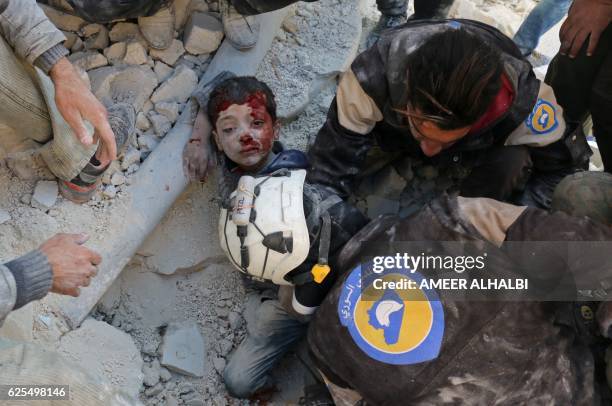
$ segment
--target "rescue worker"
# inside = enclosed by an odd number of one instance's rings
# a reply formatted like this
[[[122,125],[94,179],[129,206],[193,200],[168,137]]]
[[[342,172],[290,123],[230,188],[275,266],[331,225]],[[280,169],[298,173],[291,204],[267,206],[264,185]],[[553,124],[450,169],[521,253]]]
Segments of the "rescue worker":
[[[603,360],[611,323],[609,301],[601,318],[603,337],[599,334],[594,315],[597,304],[592,300],[610,300],[609,281],[612,274],[606,254],[612,240],[612,232],[609,199],[599,201],[590,212],[608,213],[607,224],[596,222],[586,217],[572,217],[560,211],[550,213],[536,208],[515,206],[485,198],[444,197],[433,200],[418,213],[403,219],[390,215],[375,219],[344,246],[333,265],[344,273],[323,302],[309,328],[308,341],[315,362],[325,377],[337,404],[424,405],[455,403],[511,405],[522,404],[565,404],[580,405],[609,404],[610,398],[605,379]],[[376,255],[396,255],[398,245],[392,245],[394,241],[401,241],[405,253],[417,242],[428,241],[425,245],[436,252],[437,241],[459,241],[466,245],[485,241],[486,266],[480,275],[465,270],[464,278],[528,278],[529,296],[515,292],[464,290],[464,297],[449,289],[431,289],[423,284],[411,292],[395,286],[378,290],[363,258],[367,245],[376,242]],[[582,199],[586,193],[591,199],[612,182],[612,176],[583,171],[578,178],[570,178],[558,195],[566,207],[584,206]],[[410,272],[395,266],[383,278],[396,274],[415,281],[428,277],[425,271]],[[577,289],[586,292],[602,291],[604,296],[589,296],[576,303]],[[490,263],[494,256],[503,261],[494,265]]]
[[[277,119],[274,95],[268,86],[253,77],[234,77],[224,73],[193,93],[201,109],[206,109],[209,122],[214,124],[213,134],[217,153],[222,208],[219,223],[219,234],[221,246],[230,261],[247,278],[247,287],[254,291],[247,303],[247,336],[231,356],[223,374],[228,392],[234,397],[248,398],[274,387],[269,373],[280,359],[305,336],[308,321],[333,284],[336,274],[327,265],[341,246],[368,221],[358,210],[327,190],[304,184],[308,162],[304,153],[297,150],[285,150],[277,140],[280,127]],[[186,148],[187,153],[193,144],[197,146],[203,140],[191,138]]]
[[[400,210],[404,216],[413,213],[429,200],[445,191],[458,191],[463,197],[487,197],[499,200],[548,208],[553,189],[562,178],[578,169],[585,169],[591,152],[578,124],[564,121],[564,111],[557,103],[551,87],[537,80],[530,65],[521,55],[515,44],[495,28],[471,20],[446,20],[442,21],[413,21],[384,33],[375,45],[356,57],[350,69],[342,74],[337,91],[326,120],[308,153],[311,166],[307,181],[331,188],[343,197],[353,194],[366,198],[372,194],[370,186],[383,183],[370,180],[380,168],[394,168],[393,177],[404,182],[391,200],[401,200]],[[427,180],[418,191],[415,186],[419,177]],[[386,184],[381,192],[390,193]]]

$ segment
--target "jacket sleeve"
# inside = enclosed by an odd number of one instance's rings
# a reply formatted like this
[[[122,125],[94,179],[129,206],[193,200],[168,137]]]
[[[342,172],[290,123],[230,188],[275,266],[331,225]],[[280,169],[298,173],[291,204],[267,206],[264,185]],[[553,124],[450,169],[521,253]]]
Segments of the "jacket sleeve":
[[[54,61],[67,54],[67,50],[59,48],[65,37],[46,16],[43,11],[39,8],[34,0],[0,0],[0,30],[3,37],[14,50],[17,55],[34,65],[38,58],[51,51]],[[44,70],[48,71],[45,67],[41,66]]]
[[[5,264],[0,264],[0,326],[11,311],[19,308],[32,301],[43,298],[49,291],[52,285],[52,269],[45,254],[39,250],[34,250],[16,259]]]
[[[308,176],[308,182],[330,187],[342,197],[346,197],[350,191],[353,180],[361,170],[368,151],[374,142],[371,132],[377,122],[383,119],[382,114],[370,96],[363,90],[353,72],[349,70],[341,76],[336,95],[330,107],[325,123],[318,133],[314,143],[308,151],[308,156],[311,166]]]

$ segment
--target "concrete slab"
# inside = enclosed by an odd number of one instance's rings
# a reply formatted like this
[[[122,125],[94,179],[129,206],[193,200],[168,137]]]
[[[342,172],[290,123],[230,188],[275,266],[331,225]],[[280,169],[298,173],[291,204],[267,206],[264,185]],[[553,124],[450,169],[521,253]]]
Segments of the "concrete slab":
[[[163,338],[161,364],[171,370],[186,375],[196,377],[203,377],[206,371],[205,366],[205,343],[197,324],[193,323],[183,324],[177,324],[171,323],[167,328]]]

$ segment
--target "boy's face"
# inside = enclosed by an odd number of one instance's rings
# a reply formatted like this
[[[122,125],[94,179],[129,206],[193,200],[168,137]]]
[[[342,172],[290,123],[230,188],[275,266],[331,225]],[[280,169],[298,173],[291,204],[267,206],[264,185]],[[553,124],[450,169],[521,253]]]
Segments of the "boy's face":
[[[233,104],[219,112],[215,127],[214,136],[219,149],[243,170],[257,170],[265,162],[272,147],[273,141],[277,139],[278,129],[267,110],[264,102],[257,99],[243,104]]]

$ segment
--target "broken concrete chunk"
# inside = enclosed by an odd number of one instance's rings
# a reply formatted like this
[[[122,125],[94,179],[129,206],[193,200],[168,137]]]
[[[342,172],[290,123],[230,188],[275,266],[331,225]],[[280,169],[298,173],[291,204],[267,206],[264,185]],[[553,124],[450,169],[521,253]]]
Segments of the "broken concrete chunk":
[[[141,371],[143,362],[139,352],[131,336],[117,329],[106,323],[92,319],[86,319],[80,328],[69,332],[62,336],[58,349],[68,360],[81,366],[95,377],[109,381],[112,386],[127,393],[131,396],[137,398],[139,389],[142,385],[143,376]]]
[[[111,64],[115,64],[122,61],[123,57],[125,56],[127,45],[125,42],[117,42],[106,48],[103,52],[105,56]]]
[[[154,65],[154,71],[157,77],[159,83],[161,83],[166,80],[166,79],[172,75],[173,69],[164,63],[160,61],[156,61]]]
[[[108,61],[105,56],[95,51],[87,51],[85,52],[79,52],[69,55],[68,58],[74,65],[79,67],[87,71],[93,69],[101,67],[108,65]]]
[[[144,366],[142,371],[144,376],[143,379],[143,383],[147,386],[151,387],[157,385],[160,380],[160,366],[159,361],[155,360],[153,362]]]
[[[125,177],[121,172],[116,172],[112,175],[111,180],[111,184],[117,186],[124,184],[126,182],[126,178]]]
[[[149,397],[153,397],[158,395],[159,394],[163,391],[163,386],[160,382],[153,387],[149,388],[145,390],[145,395]]]
[[[106,186],[103,192],[103,196],[109,199],[111,199],[115,197],[117,193],[117,189],[113,184]]]
[[[85,43],[85,48],[88,49],[100,50],[108,47],[109,43],[109,34],[108,29],[104,26],[100,24],[89,24],[81,29],[82,35],[86,38]]]
[[[137,115],[136,122],[136,128],[142,131],[146,131],[147,130],[151,127],[151,123],[143,112],[139,112]]]
[[[161,367],[160,370],[160,377],[161,381],[165,382],[169,381],[172,377],[171,373],[168,369]]]
[[[205,372],[204,358],[205,350],[205,344],[197,324],[193,323],[182,324],[170,323],[167,328],[163,338],[161,364],[171,370],[183,374],[194,377],[202,377]]]
[[[125,154],[122,162],[121,167],[124,170],[128,169],[132,164],[139,163],[140,161],[140,151],[136,149],[132,148],[130,148]]]
[[[218,357],[214,357],[213,360],[213,364],[215,368],[220,375],[224,375],[223,374],[226,364],[226,360],[223,358]]]
[[[298,27],[296,23],[293,18],[288,18],[284,20],[282,24],[282,28],[287,32],[294,34],[298,31]]]
[[[184,36],[185,48],[189,53],[197,55],[211,53],[218,49],[224,37],[224,33],[222,25],[220,21],[208,14],[196,12],[192,14],[186,26]]]
[[[160,137],[165,136],[167,132],[171,129],[172,125],[168,118],[160,114],[152,113],[149,117],[156,134]]]
[[[126,51],[125,55],[123,59],[123,62],[129,65],[141,65],[147,63],[147,58],[148,58],[145,47],[141,44],[137,42],[131,42],[127,44]]]
[[[172,102],[161,102],[156,104],[155,105],[155,110],[160,114],[164,116],[172,123],[173,123],[177,120],[179,112],[179,104]]]
[[[46,5],[38,3],[37,5],[41,8],[54,25],[61,30],[74,32],[79,31],[80,28],[86,24],[86,21],[76,16],[68,14]]]
[[[58,186],[56,181],[39,181],[36,185],[32,199],[31,203],[33,207],[41,209],[46,210],[52,207],[56,202],[58,195]]]
[[[1,209],[0,210],[0,224],[2,224],[10,220],[11,218],[11,217],[8,211]]]
[[[140,32],[138,25],[133,23],[119,22],[113,26],[109,34],[110,40],[113,42],[138,42],[145,46],[148,46],[146,41]]]
[[[158,83],[155,75],[148,67],[140,66],[127,66],[125,67],[105,67],[93,70],[89,72],[88,71],[92,86],[92,90],[96,97],[106,103],[112,103],[117,101],[130,102],[134,107],[136,111],[142,110],[144,104],[149,98]]]
[[[183,66],[179,66],[174,72],[171,77],[164,82],[153,94],[150,99],[154,103],[158,103],[163,101],[170,102],[175,102],[182,103],[186,101],[191,94],[197,84],[197,76],[194,71]]]
[[[156,148],[159,143],[159,139],[153,135],[148,134],[144,134],[139,137],[138,136],[138,141],[139,147],[146,151],[152,151]]]
[[[72,46],[70,51],[73,53],[82,51],[84,48],[84,44],[80,37],[77,37],[73,46]]]
[[[156,60],[160,60],[169,65],[173,66],[177,61],[185,52],[182,42],[176,39],[173,39],[172,43],[167,49],[163,50],[151,49],[149,54]]]

